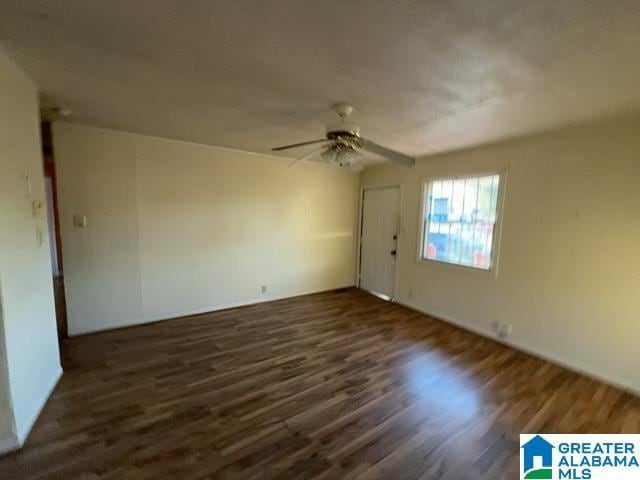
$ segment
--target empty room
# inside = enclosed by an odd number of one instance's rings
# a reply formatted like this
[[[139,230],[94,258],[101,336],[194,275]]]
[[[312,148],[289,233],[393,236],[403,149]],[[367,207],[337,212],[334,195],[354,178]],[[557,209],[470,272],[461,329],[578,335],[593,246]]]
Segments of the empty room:
[[[145,0],[0,0],[0,480],[312,479],[473,480],[541,479],[620,480],[640,478],[640,4],[631,0],[418,0],[219,0],[215,1]]]

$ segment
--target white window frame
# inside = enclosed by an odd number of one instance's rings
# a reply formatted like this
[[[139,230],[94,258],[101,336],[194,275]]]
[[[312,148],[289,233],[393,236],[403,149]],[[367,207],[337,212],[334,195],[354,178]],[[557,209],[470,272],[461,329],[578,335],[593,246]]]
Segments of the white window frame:
[[[472,173],[468,173],[461,175],[435,175],[423,179],[421,185],[419,226],[418,230],[419,234],[417,249],[417,261],[425,265],[454,270],[472,272],[476,274],[496,277],[498,272],[498,264],[501,239],[503,210],[504,208],[504,195],[507,177],[506,169],[494,169]],[[423,255],[424,249],[424,243],[426,236],[426,217],[430,212],[430,205],[427,205],[427,200],[429,196],[431,185],[434,181],[451,180],[456,180],[486,176],[492,175],[499,175],[499,181],[498,194],[496,202],[496,219],[493,229],[490,265],[489,269],[485,269],[438,260],[425,258]]]

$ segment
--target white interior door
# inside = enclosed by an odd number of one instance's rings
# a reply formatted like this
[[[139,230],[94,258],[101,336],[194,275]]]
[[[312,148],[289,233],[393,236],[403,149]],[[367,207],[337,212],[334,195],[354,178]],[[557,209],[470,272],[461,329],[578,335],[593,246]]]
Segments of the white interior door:
[[[398,186],[389,188],[377,188],[365,189],[363,198],[360,261],[360,288],[392,298],[394,297],[396,274],[396,253],[400,214],[400,190]]]

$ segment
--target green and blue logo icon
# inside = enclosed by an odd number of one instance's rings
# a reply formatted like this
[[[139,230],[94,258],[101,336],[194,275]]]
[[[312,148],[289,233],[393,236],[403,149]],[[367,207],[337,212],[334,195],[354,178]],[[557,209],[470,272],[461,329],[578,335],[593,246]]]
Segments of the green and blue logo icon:
[[[549,442],[539,435],[536,435],[521,446],[522,451],[521,458],[521,465],[522,467],[521,478],[526,480],[535,479],[553,480],[553,455],[554,445]]]

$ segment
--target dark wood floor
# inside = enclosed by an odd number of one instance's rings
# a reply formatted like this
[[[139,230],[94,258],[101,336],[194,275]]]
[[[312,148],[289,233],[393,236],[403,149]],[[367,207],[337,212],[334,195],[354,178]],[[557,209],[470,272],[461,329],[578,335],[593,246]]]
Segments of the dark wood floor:
[[[5,479],[270,479],[510,479],[517,478],[520,432],[640,432],[640,399],[613,388],[356,290],[319,294],[82,337],[66,341],[64,353],[65,373],[22,451],[0,458],[0,478]]]

